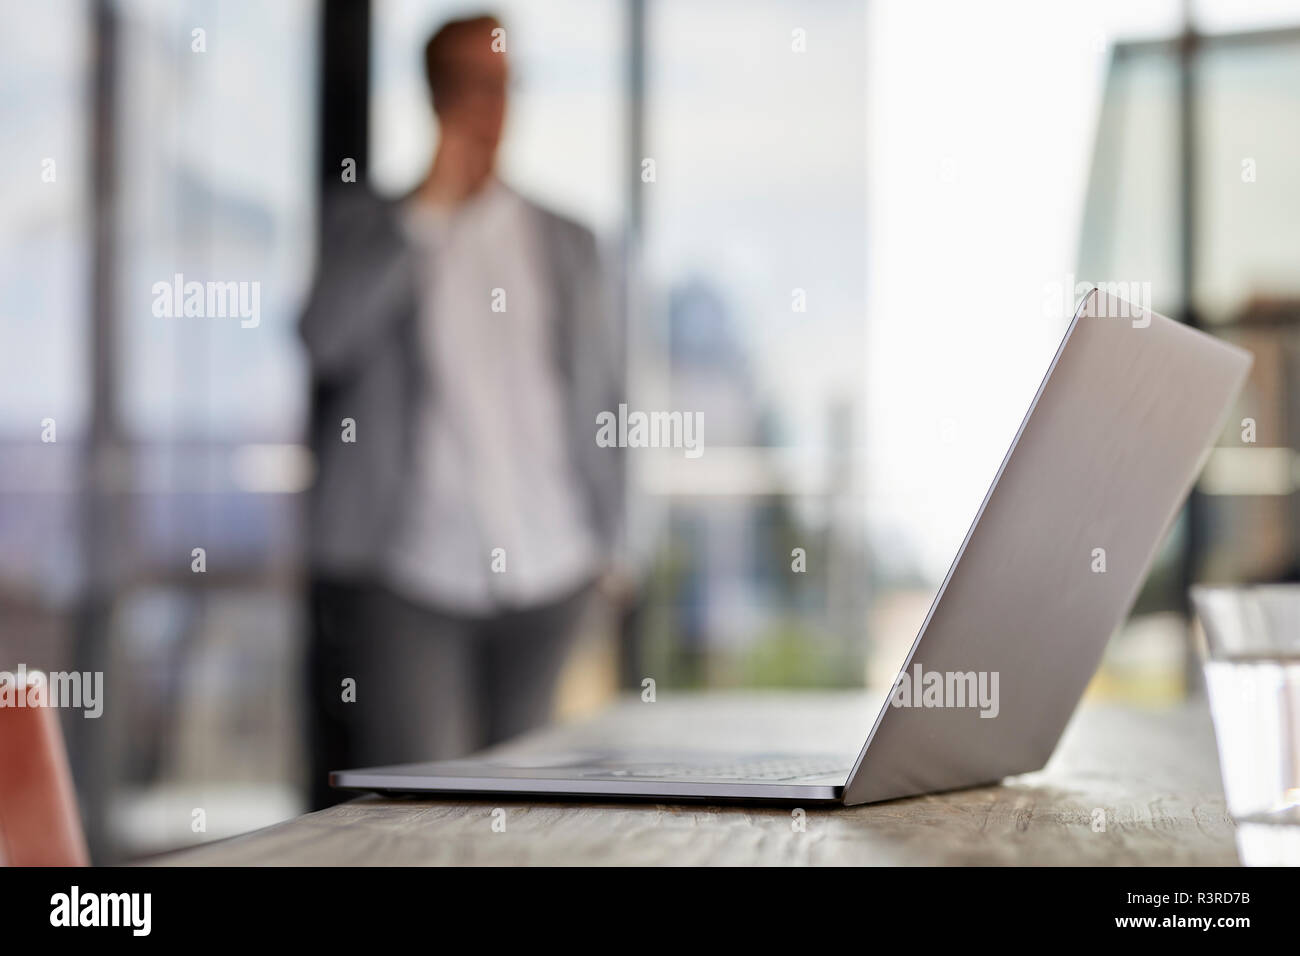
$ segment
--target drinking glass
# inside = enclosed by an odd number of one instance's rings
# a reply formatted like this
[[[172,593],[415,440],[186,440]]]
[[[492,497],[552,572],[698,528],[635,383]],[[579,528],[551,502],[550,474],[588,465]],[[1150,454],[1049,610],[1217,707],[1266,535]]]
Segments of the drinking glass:
[[[1204,668],[1228,810],[1236,824],[1238,853],[1245,865],[1300,865],[1300,585],[1264,585],[1245,587],[1195,587],[1190,593],[1204,632]]]

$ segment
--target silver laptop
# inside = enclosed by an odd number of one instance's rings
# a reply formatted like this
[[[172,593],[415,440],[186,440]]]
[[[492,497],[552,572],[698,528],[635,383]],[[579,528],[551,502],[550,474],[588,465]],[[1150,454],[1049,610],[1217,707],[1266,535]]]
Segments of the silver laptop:
[[[1130,609],[1161,541],[1193,483],[1251,366],[1250,353],[1095,289],[1081,303],[879,713],[856,758],[799,754],[590,753],[481,758],[336,771],[329,776],[333,787],[382,791],[857,804],[989,783],[1045,766],[1096,667],[1109,638]]]

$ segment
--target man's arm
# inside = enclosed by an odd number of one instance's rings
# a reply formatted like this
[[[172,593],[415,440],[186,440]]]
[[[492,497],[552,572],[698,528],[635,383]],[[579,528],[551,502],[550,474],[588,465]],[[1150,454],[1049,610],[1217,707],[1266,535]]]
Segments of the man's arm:
[[[315,276],[299,325],[299,333],[308,351],[313,377],[319,381],[334,381],[348,376],[367,361],[371,348],[388,332],[389,325],[401,317],[403,306],[411,302],[411,275],[407,249],[390,222],[381,201],[353,186],[356,196],[340,191],[323,202],[321,237]]]

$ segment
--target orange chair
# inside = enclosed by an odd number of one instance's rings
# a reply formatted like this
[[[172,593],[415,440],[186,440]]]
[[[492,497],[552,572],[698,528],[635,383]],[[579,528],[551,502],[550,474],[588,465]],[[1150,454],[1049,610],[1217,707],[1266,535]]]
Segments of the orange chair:
[[[82,832],[75,793],[56,711],[43,705],[41,687],[29,678],[27,685],[16,689],[24,706],[0,706],[0,864],[15,866],[85,866],[90,861]]]

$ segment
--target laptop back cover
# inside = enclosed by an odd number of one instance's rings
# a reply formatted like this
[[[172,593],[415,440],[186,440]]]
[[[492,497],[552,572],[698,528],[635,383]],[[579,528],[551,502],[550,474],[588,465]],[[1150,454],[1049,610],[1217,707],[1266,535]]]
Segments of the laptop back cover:
[[[980,784],[1044,766],[1099,663],[1106,644],[1131,607],[1160,544],[1193,483],[1252,364],[1248,352],[1096,290],[1086,295],[938,594],[847,782],[844,803],[854,804]]]

